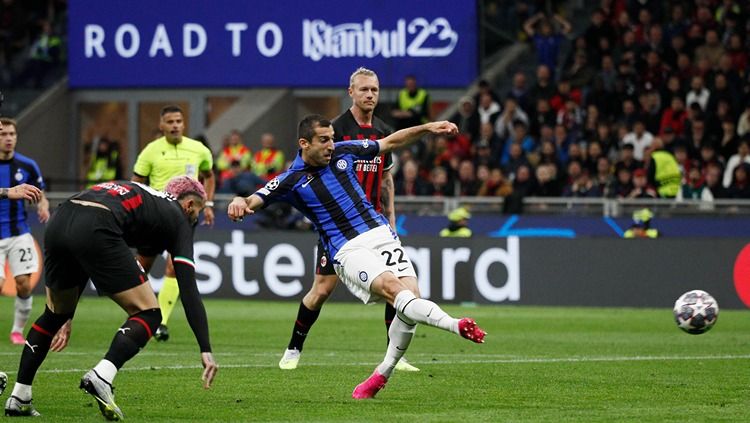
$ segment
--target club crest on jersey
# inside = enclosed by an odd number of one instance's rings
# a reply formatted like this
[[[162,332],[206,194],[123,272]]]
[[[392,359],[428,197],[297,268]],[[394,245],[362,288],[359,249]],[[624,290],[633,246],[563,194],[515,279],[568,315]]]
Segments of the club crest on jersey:
[[[369,143],[368,140],[363,140],[362,143],[363,148],[367,148],[369,147]]]
[[[24,180],[24,175],[23,173],[20,169],[15,173],[14,178],[17,182],[20,182]]]
[[[327,260],[326,256],[321,256],[320,262],[320,266],[323,267],[325,267],[327,264]]]
[[[274,178],[268,182],[264,187],[270,191],[276,190],[275,189],[279,186],[279,182],[278,178]]]
[[[346,161],[347,160],[341,159],[337,161],[336,166],[337,168],[341,170],[345,170],[346,169],[348,165]]]
[[[366,282],[368,280],[368,276],[367,272],[363,271],[360,271],[358,277],[359,275],[359,278],[362,282]]]

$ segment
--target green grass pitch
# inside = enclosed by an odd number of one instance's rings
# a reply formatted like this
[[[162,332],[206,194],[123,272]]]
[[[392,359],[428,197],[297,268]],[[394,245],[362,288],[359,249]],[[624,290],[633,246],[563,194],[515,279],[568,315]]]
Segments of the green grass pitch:
[[[353,387],[370,374],[385,352],[385,335],[381,306],[335,303],[327,304],[308,340],[298,370],[280,371],[276,365],[287,343],[298,303],[231,300],[206,300],[213,346],[220,369],[212,389],[201,389],[199,352],[180,307],[170,321],[171,339],[166,343],[152,342],[120,372],[115,382],[117,401],[129,422],[187,421],[208,422],[268,421],[455,422],[503,421],[522,422],[589,422],[750,421],[750,316],[747,311],[722,310],[716,327],[705,335],[691,336],[677,329],[669,309],[564,308],[504,306],[444,307],[452,316],[473,316],[489,333],[485,344],[479,346],[452,334],[420,325],[406,357],[423,371],[416,373],[397,372],[375,400],[357,401],[350,398]],[[39,421],[64,422],[104,421],[92,399],[77,389],[79,377],[103,356],[115,331],[126,316],[109,299],[84,297],[74,321],[72,342],[64,353],[50,353],[34,384],[34,403],[43,416]],[[15,379],[21,348],[7,343],[12,315],[12,299],[0,297],[0,368],[8,373],[11,381],[1,401],[6,400]],[[32,321],[41,312],[43,299],[37,296]]]

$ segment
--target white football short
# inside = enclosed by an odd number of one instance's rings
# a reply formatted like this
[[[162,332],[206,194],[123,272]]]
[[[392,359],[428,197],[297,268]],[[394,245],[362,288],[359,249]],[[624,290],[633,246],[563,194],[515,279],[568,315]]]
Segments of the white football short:
[[[417,277],[414,268],[398,238],[388,226],[383,225],[359,235],[343,245],[334,258],[334,266],[336,273],[353,295],[360,299],[366,304],[378,302],[383,298],[370,292],[371,282],[384,272],[389,271],[398,277]]]
[[[1,269],[5,267],[7,257],[11,273],[15,277],[20,275],[31,274],[38,270],[39,264],[39,259],[33,238],[30,232],[22,235],[7,238],[0,240],[0,278],[4,278],[4,274]]]

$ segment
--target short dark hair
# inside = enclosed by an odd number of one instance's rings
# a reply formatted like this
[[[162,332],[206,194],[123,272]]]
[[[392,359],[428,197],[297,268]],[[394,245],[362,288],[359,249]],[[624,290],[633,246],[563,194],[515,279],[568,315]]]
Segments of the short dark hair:
[[[183,111],[180,107],[176,105],[171,104],[166,106],[165,106],[161,109],[160,116],[164,116],[165,114],[172,113],[180,113],[184,115]]]
[[[305,117],[299,122],[298,129],[298,139],[303,139],[311,141],[315,134],[315,127],[328,127],[332,125],[330,121],[322,116],[317,114],[313,114]]]

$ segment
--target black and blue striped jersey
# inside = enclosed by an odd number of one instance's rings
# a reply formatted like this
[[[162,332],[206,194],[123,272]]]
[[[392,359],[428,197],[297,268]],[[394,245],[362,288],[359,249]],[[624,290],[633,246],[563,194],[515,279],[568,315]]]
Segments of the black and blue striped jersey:
[[[289,169],[269,182],[255,193],[264,200],[264,206],[279,201],[288,202],[306,216],[314,225],[328,251],[330,257],[334,257],[342,246],[348,241],[363,233],[382,225],[387,225],[386,219],[377,212],[366,196],[357,178],[355,171],[355,163],[360,159],[371,159],[377,156],[380,150],[378,142],[370,140],[336,142],[330,163],[326,166],[314,167],[306,164],[299,153]]]
[[[34,160],[19,153],[15,152],[12,158],[8,160],[0,160],[0,187],[4,187],[11,188],[18,185],[26,183],[35,186],[40,189],[45,190],[45,185],[39,168]],[[5,199],[0,201],[0,239],[21,235],[30,232],[29,226],[26,221],[27,217],[24,200],[17,200]]]

